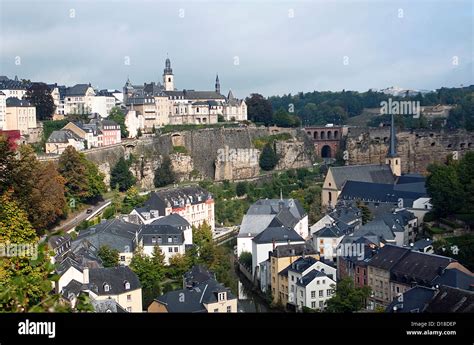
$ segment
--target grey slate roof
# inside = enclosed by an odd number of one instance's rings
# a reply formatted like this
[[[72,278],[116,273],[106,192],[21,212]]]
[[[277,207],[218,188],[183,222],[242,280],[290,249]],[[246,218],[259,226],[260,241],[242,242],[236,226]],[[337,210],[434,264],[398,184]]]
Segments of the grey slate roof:
[[[148,224],[141,227],[141,236],[143,240],[143,246],[166,245],[180,245],[184,243],[184,235],[183,230],[169,225],[152,224]],[[157,241],[155,244],[152,240],[154,237]],[[172,238],[172,242],[168,242],[168,238]]]
[[[306,255],[317,254],[317,252],[312,245],[306,243],[303,244],[299,244],[281,245],[276,247],[270,254],[271,257],[275,257],[282,258],[280,257],[300,256],[304,254]]]
[[[59,235],[51,236],[48,240],[48,246],[53,249],[57,248],[61,246],[71,240],[71,236],[69,234],[65,234],[63,235]]]
[[[304,240],[294,229],[287,227],[268,227],[263,231],[251,240],[258,244],[277,242],[286,242],[288,241],[295,242],[299,241],[304,242]]]
[[[377,183],[354,181],[347,181],[344,186],[339,197],[340,200],[358,200],[385,203],[398,203],[398,199],[403,199],[403,207],[412,207],[415,200],[425,196],[427,194],[408,191],[395,190],[394,185],[381,183]]]
[[[292,263],[287,267],[288,271],[296,272],[301,274],[303,272],[316,263],[318,260],[313,257],[301,257]]]
[[[69,130],[58,130],[52,132],[47,141],[47,143],[66,143],[70,142],[67,140],[72,139],[78,141],[83,141],[83,139],[76,135],[76,134]]]
[[[92,226],[86,229],[80,231],[77,237],[73,242],[73,247],[75,247],[81,243],[86,242],[98,249],[102,246],[107,246],[120,252],[132,252],[136,245],[135,240],[136,234],[140,229],[139,225],[131,223],[125,222],[119,219],[112,219]]]
[[[391,227],[388,226],[384,221],[379,219],[375,219],[367,223],[354,231],[354,236],[367,236],[374,235],[386,241],[392,241],[395,239],[395,235]]]
[[[474,276],[468,274],[464,272],[454,268],[455,269],[447,269],[439,276],[433,281],[433,285],[443,285],[452,287],[466,290],[470,290],[474,288]]]
[[[6,99],[6,106],[9,107],[33,107],[33,106],[30,102],[25,99],[23,99],[21,100],[15,97],[10,97]]]
[[[421,251],[428,246],[432,245],[433,243],[432,239],[426,238],[424,238],[419,240],[414,243],[413,248],[414,250],[418,250]]]
[[[181,91],[163,91],[164,93],[170,97],[183,97],[183,99],[198,99],[202,100],[217,99],[225,99],[225,96],[222,95],[214,91],[203,91],[187,90],[183,90]]]
[[[386,308],[386,312],[394,312],[395,305],[397,308],[396,312],[408,313],[413,312],[423,312],[426,307],[436,293],[436,289],[420,286],[416,286],[403,293],[403,302],[400,302],[396,299],[390,303],[390,305]]]
[[[190,288],[207,281],[211,279],[217,280],[216,279],[215,274],[212,272],[206,269],[204,266],[200,265],[194,265],[191,269],[191,270],[185,273],[183,278],[185,287]]]
[[[315,279],[319,277],[326,277],[326,274],[322,272],[315,269],[313,269],[302,277],[300,281],[300,279],[297,280],[296,285],[298,285],[304,287],[308,285],[310,283]]]
[[[369,267],[370,266],[376,267],[385,270],[391,270],[399,261],[403,257],[411,251],[409,249],[388,244],[379,249],[379,251],[372,258],[369,263]]]
[[[406,284],[411,284],[415,282],[421,285],[431,285],[434,280],[438,277],[449,264],[456,261],[452,258],[431,254],[423,253],[416,251],[409,251],[407,254],[400,258],[398,262],[391,268],[391,280],[397,281]]]
[[[89,84],[77,84],[75,85],[67,88],[66,91],[66,96],[84,96],[87,90],[90,86]]]
[[[199,284],[190,289],[182,289],[169,292],[155,299],[155,300],[166,306],[168,312],[172,312],[181,313],[179,312],[195,313],[208,312],[203,304],[208,304],[217,302],[217,294],[220,292],[227,292],[227,299],[235,299],[236,297],[226,288],[215,280],[214,279],[210,279]],[[186,303],[181,303],[183,296]]]
[[[388,165],[368,164],[370,165],[353,165],[337,167],[331,167],[329,168],[332,173],[337,188],[340,190],[343,186],[348,180],[356,181],[377,183],[386,184],[394,184],[394,177],[390,168]]]
[[[151,224],[156,225],[167,225],[175,227],[179,229],[183,229],[188,228],[191,226],[189,222],[184,218],[180,215],[176,213],[173,213],[167,216],[161,217],[153,221]]]
[[[434,296],[432,300],[428,304],[424,311],[428,313],[444,313],[448,312],[457,313],[470,313],[474,312],[474,292],[455,288],[446,286],[441,286]]]
[[[136,274],[127,266],[122,266],[118,267],[104,268],[89,269],[89,282],[88,286],[91,291],[98,295],[115,295],[124,293],[127,291],[132,291],[141,288],[140,282]],[[126,291],[125,286],[126,281],[130,283],[130,289]],[[110,288],[108,292],[104,291],[105,284],[108,284]]]
[[[293,228],[300,220],[306,216],[306,213],[298,200],[292,199],[261,199],[251,205],[242,221],[239,232],[238,237],[251,237],[260,233],[268,227],[281,226],[281,225]]]
[[[91,303],[94,309],[94,312],[99,313],[127,313],[127,311],[120,306],[116,301],[111,298],[107,299],[101,300],[92,300]]]

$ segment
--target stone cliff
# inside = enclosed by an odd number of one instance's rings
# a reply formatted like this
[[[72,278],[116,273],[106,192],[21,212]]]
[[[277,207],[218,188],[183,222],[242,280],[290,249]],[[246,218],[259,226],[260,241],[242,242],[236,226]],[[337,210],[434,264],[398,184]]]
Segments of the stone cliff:
[[[436,131],[418,130],[420,131],[404,132],[397,133],[397,151],[401,158],[402,168],[402,173],[419,173],[426,174],[428,165],[435,162],[441,162],[445,161],[448,155],[456,155],[460,158],[468,150],[474,150],[474,133],[463,131]],[[355,164],[384,163],[388,149],[389,139],[389,128],[358,128],[354,127],[349,129],[348,135],[346,139],[346,149],[348,153],[348,164]]]

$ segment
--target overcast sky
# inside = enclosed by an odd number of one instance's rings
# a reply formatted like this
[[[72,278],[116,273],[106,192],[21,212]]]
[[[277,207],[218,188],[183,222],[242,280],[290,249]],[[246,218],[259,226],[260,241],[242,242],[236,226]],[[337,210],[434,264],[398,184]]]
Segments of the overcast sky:
[[[62,1],[0,0],[0,75],[68,85],[90,82],[94,87],[122,89],[128,75],[134,84],[161,80],[166,56],[170,57],[177,89],[213,90],[216,71],[221,79],[221,89],[226,93],[231,88],[236,96],[244,97],[253,92],[271,95],[318,90],[364,90],[394,86],[416,89],[431,89],[473,84],[474,77],[473,60],[473,0],[351,1],[346,0],[324,1],[194,1],[112,0]]]

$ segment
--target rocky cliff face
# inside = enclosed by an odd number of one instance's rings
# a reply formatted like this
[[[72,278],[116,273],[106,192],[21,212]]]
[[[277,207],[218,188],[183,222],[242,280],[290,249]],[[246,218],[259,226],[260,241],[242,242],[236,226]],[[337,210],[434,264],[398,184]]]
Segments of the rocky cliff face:
[[[402,169],[402,173],[419,173],[426,174],[428,165],[435,162],[443,162],[448,155],[456,155],[460,158],[467,150],[474,150],[474,133],[463,131],[454,131],[450,132],[438,131],[415,131],[411,132],[402,132],[397,134],[397,151],[401,159]],[[385,163],[385,158],[388,150],[389,140],[389,128],[366,129],[360,128],[350,128],[346,142],[346,149],[348,153],[348,164],[374,164]]]

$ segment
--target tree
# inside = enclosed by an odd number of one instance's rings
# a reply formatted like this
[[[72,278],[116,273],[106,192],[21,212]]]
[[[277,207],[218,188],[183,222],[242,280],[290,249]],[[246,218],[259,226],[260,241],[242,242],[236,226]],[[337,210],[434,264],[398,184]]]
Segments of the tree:
[[[361,210],[362,222],[363,225],[373,219],[372,214],[369,208],[360,201],[362,200],[357,200],[356,202],[356,206]]]
[[[141,128],[138,128],[137,133],[137,138],[139,138],[143,136],[143,134]]]
[[[272,122],[273,112],[271,103],[261,95],[256,93],[252,93],[249,98],[248,96],[245,101],[247,106],[247,111],[249,119],[254,122],[258,122],[262,123],[266,125],[270,124]]]
[[[93,312],[95,311],[88,294],[84,292],[79,293],[79,294],[77,298],[77,302],[75,308],[76,312]]]
[[[75,198],[79,201],[86,200],[89,196],[89,188],[88,183],[87,168],[79,152],[76,151],[72,146],[68,146],[61,155],[58,162],[58,172],[64,177],[66,181],[65,185],[68,198]]]
[[[99,257],[102,261],[104,267],[117,267],[119,264],[119,254],[118,250],[111,248],[108,246],[104,245],[99,248],[98,255]]]
[[[199,226],[198,227],[194,226],[192,228],[193,238],[193,242],[198,249],[202,248],[206,245],[213,242],[213,238],[211,226],[205,222],[204,222]]]
[[[0,193],[2,194],[12,187],[14,183],[15,171],[16,171],[17,161],[15,158],[15,154],[10,145],[6,136],[0,134]]]
[[[433,164],[428,167],[429,174],[426,181],[426,185],[428,194],[430,196],[433,207],[433,213],[439,217],[443,217],[455,213],[460,210],[460,209],[463,204],[463,189],[458,177],[455,165],[447,165]]]
[[[165,156],[160,166],[156,169],[154,179],[154,183],[155,187],[163,187],[167,185],[171,184],[175,182],[175,176],[171,163],[169,156]]]
[[[274,169],[278,162],[278,157],[272,146],[268,143],[264,146],[264,147],[260,155],[259,162],[260,167],[265,171],[269,171]]]
[[[247,193],[248,189],[248,184],[245,182],[238,182],[236,186],[236,195],[240,197],[245,195]]]
[[[273,121],[277,126],[284,127],[296,127],[300,125],[301,123],[298,117],[292,115],[287,112],[282,108],[280,108],[275,114],[273,117]]]
[[[182,277],[187,271],[191,269],[191,263],[188,256],[180,254],[176,254],[169,259],[169,265],[168,269],[169,275],[171,278],[178,279],[182,278]]]
[[[58,304],[58,295],[51,294],[52,278],[50,274],[53,270],[44,243],[38,244],[35,229],[31,226],[26,214],[19,206],[18,202],[13,199],[10,191],[0,196],[0,238],[4,244],[13,245],[17,244],[24,248],[28,246],[31,250],[30,252],[10,257],[5,257],[0,260],[0,311],[7,312],[29,312],[52,311],[62,311]]]
[[[137,275],[142,286],[143,295],[143,305],[148,306],[162,291],[162,285],[165,273],[164,260],[164,256],[158,246],[155,246],[153,253],[153,257],[147,256],[143,251],[141,247],[137,248],[130,263],[130,267]]]
[[[125,124],[125,115],[123,111],[118,107],[113,107],[110,111],[108,118],[107,116],[108,119],[113,121],[120,125],[121,131],[121,137],[123,138],[127,138],[129,134],[129,133]]]
[[[58,219],[67,213],[67,205],[65,195],[65,186],[66,180],[58,172],[54,163],[50,162],[39,163],[34,178],[34,184],[29,199],[29,218],[33,226],[42,234],[44,229],[49,229],[52,225],[56,223]]]
[[[68,146],[59,158],[58,167],[58,171],[65,179],[66,194],[69,198],[73,198],[77,201],[86,202],[96,201],[105,192],[106,188],[104,181],[104,175],[100,173],[96,165],[86,159],[84,155],[76,151],[72,146]]]
[[[360,287],[355,287],[354,282],[351,277],[346,277],[340,281],[337,285],[335,293],[332,298],[327,301],[327,306],[326,310],[329,312],[341,313],[346,312],[355,312],[365,308],[367,299],[370,295],[371,290],[368,286]]]
[[[249,252],[244,251],[244,252],[241,253],[239,257],[239,262],[246,267],[251,269],[252,265],[252,254]]]
[[[51,91],[47,84],[43,83],[32,83],[26,92],[25,97],[30,103],[36,107],[36,113],[37,119],[42,121],[51,119],[56,107],[53,99],[51,95]]]
[[[122,156],[114,167],[111,172],[110,185],[113,188],[118,185],[120,191],[126,191],[136,183],[136,179],[133,175],[129,169],[129,166]]]
[[[126,194],[123,201],[122,210],[123,213],[130,213],[133,209],[134,208],[144,202],[146,196],[140,196],[138,190],[135,186],[131,186],[126,192]]]

